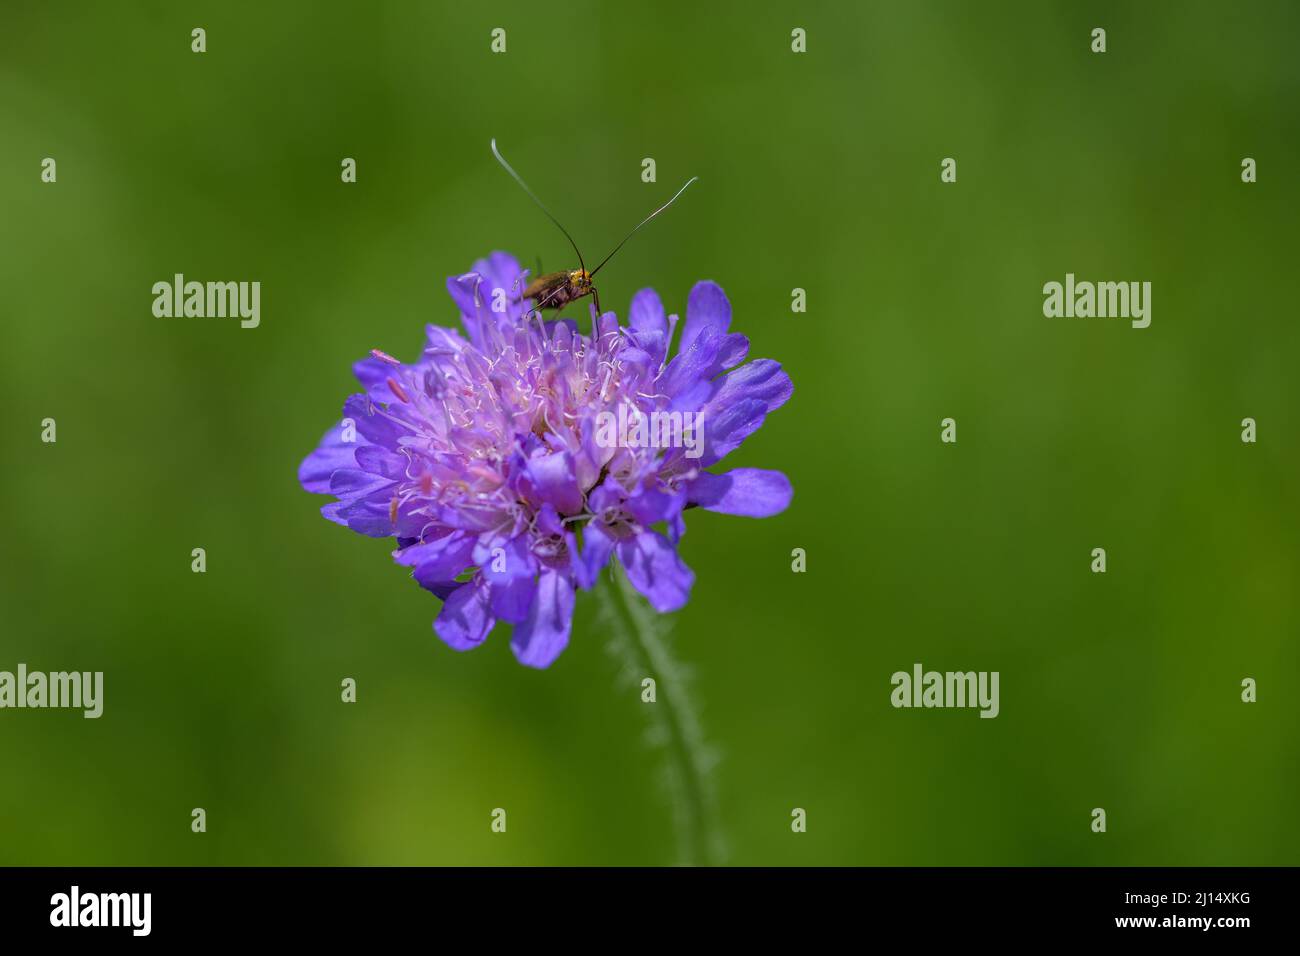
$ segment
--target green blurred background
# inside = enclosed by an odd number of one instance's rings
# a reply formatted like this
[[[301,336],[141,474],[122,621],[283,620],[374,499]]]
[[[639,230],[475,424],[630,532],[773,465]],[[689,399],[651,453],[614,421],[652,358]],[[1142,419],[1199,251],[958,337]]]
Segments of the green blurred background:
[[[1300,429],[1295,281],[1300,14],[1292,3],[951,3],[334,3],[5,4],[0,16],[0,405],[3,423],[0,668],[104,670],[105,716],[50,710],[0,711],[0,862],[11,864],[654,864],[674,861],[671,819],[637,693],[619,688],[590,596],[580,599],[571,646],[549,672],[519,667],[502,626],[478,652],[454,654],[430,630],[439,605],[388,559],[389,546],[326,523],[294,473],[351,390],[350,363],[375,346],[411,360],[426,322],[455,322],[443,279],[496,247],[552,269],[573,265],[565,242],[490,159],[492,136],[595,259],[691,174],[702,181],[601,273],[602,302],[623,314],[634,290],[653,284],[676,312],[698,278],[719,280],[756,355],[784,362],[796,394],[728,463],[786,470],[797,489],[791,510],[766,521],[693,513],[682,553],[699,578],[672,638],[721,759],[714,777],[732,864],[1294,864],[1300,861],[1297,678]],[[891,709],[889,675],[918,661],[928,668],[1001,671],[1001,715]],[[1041,285],[1070,271],[1082,279],[1152,281],[1153,324],[1043,318]],[[151,285],[178,272],[199,280],[260,280],[263,322],[153,318]],[[1108,549],[1109,573],[1089,573],[1091,548]],[[957,419],[959,443],[940,444],[939,420]],[[958,183],[939,183],[940,159],[958,159]],[[1108,53],[1088,51],[1093,26],[1108,29]],[[1259,183],[1240,182],[1241,157],[1258,160]],[[207,809],[208,833],[190,833],[190,808]],[[1259,703],[1239,702],[1244,676],[1259,681]],[[808,810],[808,833],[790,832],[791,807]],[[1239,441],[1244,416],[1259,421],[1258,444]],[[510,812],[506,836],[488,830],[496,806]],[[507,29],[507,54],[489,52],[491,28]],[[342,157],[357,158],[357,184],[340,183]],[[58,444],[39,442],[44,417],[58,420]],[[190,573],[193,547],[207,549],[208,573]],[[58,160],[57,184],[39,182],[45,156]],[[790,52],[792,28],[807,29],[808,53]],[[207,54],[189,51],[194,26],[207,29]],[[807,289],[808,312],[791,314],[792,288]],[[351,676],[360,700],[342,705],[338,685]],[[658,183],[640,181],[642,158],[656,158]],[[807,549],[808,572],[791,573],[793,547]],[[1110,815],[1104,836],[1088,827],[1096,806]]]

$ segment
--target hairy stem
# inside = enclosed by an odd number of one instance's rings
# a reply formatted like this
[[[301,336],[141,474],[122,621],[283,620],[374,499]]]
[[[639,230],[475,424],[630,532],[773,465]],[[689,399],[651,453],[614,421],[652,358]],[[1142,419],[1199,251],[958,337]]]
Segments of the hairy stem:
[[[624,684],[641,689],[645,677],[655,681],[655,702],[642,704],[650,724],[649,743],[665,751],[664,779],[672,806],[679,862],[684,865],[712,865],[721,861],[724,850],[717,826],[715,802],[710,772],[714,759],[704,740],[698,717],[687,692],[688,674],[673,658],[667,639],[669,620],[653,611],[631,584],[621,566],[612,561],[611,574],[598,587],[601,617],[609,633],[609,652],[620,661]]]

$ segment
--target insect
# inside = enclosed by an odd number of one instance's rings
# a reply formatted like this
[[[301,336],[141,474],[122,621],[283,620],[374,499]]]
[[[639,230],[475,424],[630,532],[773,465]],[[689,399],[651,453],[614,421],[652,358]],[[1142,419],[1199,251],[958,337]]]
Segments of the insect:
[[[594,283],[594,277],[634,234],[673,203],[699,177],[693,177],[684,184],[670,200],[645,217],[593,270],[587,270],[583,256],[569,233],[502,156],[492,138],[491,149],[496,159],[533,201],[560,230],[572,245],[579,262],[579,268],[540,275],[529,282],[517,301],[532,299],[538,312],[544,309],[559,309],[571,302],[589,295],[593,297],[597,313],[601,314],[599,295]]]

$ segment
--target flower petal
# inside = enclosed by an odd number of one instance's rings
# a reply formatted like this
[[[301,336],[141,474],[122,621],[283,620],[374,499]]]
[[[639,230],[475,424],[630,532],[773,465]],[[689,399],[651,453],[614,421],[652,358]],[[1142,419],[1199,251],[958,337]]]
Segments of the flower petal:
[[[567,645],[570,634],[574,604],[574,590],[566,574],[552,569],[544,569],[538,579],[536,596],[525,620],[515,626],[511,646],[519,662],[530,667],[543,668],[550,666]]]
[[[395,531],[391,516],[391,499],[382,496],[376,497],[363,497],[339,502],[340,507],[336,513],[352,531],[370,537],[391,537]]]
[[[629,311],[629,325],[631,329],[640,332],[665,333],[667,329],[667,322],[662,302],[654,288],[646,288],[638,291],[633,297]]]
[[[345,526],[347,525],[347,519],[342,516],[338,513],[345,503],[340,501],[333,501],[321,507],[321,513],[323,517],[332,522]]]
[[[480,540],[475,549],[474,558],[481,568],[481,575],[489,586],[492,613],[496,618],[517,624],[526,618],[536,590],[534,577],[538,568],[523,535],[507,540],[496,539],[489,542]]]
[[[517,259],[508,253],[501,251],[494,251],[485,259],[477,261],[474,265],[475,270],[484,275],[487,281],[489,298],[497,288],[504,291],[508,299],[513,300],[519,297],[523,290],[523,285],[521,280],[523,271]],[[515,305],[515,313],[520,314],[525,310],[521,305]]]
[[[740,333],[721,334],[707,327],[692,342],[670,361],[656,381],[661,392],[672,399],[670,406],[675,410],[696,410],[720,391],[725,379],[714,381],[718,374],[742,362],[748,353],[749,343],[747,338]]]
[[[365,388],[367,397],[376,402],[386,402],[392,400],[392,394],[387,383],[388,378],[393,375],[394,367],[387,362],[373,356],[369,356],[353,363],[353,372],[359,383]]]
[[[583,497],[575,476],[573,454],[566,452],[545,454],[528,459],[524,466],[524,473],[520,488],[536,504],[550,504],[561,514],[571,515],[580,513],[583,509]]]
[[[397,484],[395,481],[358,468],[339,468],[332,473],[329,485],[329,492],[340,499],[349,500],[364,498],[382,498]]]
[[[672,522],[681,512],[687,502],[686,495],[679,491],[672,491],[662,486],[657,482],[647,482],[638,486],[627,499],[624,506],[640,525],[651,525],[661,521]]]
[[[664,362],[671,333],[661,300],[653,289],[647,288],[639,291],[633,298],[629,312],[630,339],[637,348],[625,348],[620,356],[626,361],[632,360],[633,353],[644,355],[643,363],[646,369],[656,371]]]
[[[355,453],[358,447],[357,442],[342,442],[343,427],[341,423],[327,431],[316,449],[305,458],[299,466],[298,475],[299,482],[306,491],[319,494],[330,493],[330,477],[338,468],[356,468]]]
[[[435,631],[442,640],[455,650],[469,650],[481,644],[495,623],[489,611],[488,589],[480,578],[462,585],[449,595],[433,625]]]
[[[579,584],[585,591],[595,586],[614,549],[615,542],[598,520],[591,520],[583,532],[582,548],[574,569]]]
[[[739,468],[720,474],[702,472],[686,487],[689,503],[715,512],[750,517],[769,517],[785,510],[792,498],[792,488],[788,479],[782,472],[749,468]]]
[[[704,451],[697,463],[700,467],[706,467],[720,460],[736,448],[763,423],[767,410],[763,402],[756,399],[747,399],[732,404],[710,418],[707,412],[704,424]]]
[[[743,362],[747,356],[750,344],[747,337],[739,333],[729,333],[722,338],[717,360],[720,370],[733,368]]]
[[[357,433],[368,441],[395,451],[399,446],[401,437],[410,433],[412,429],[408,426],[400,423],[391,415],[384,413],[382,409],[365,395],[357,394],[349,397],[344,406],[344,417],[352,419],[355,423]]]
[[[681,560],[672,544],[660,533],[648,530],[618,543],[617,552],[632,584],[658,612],[665,613],[679,609],[687,602],[695,575]]]
[[[472,554],[476,539],[471,535],[459,530],[434,541],[413,546],[393,554],[398,563],[414,566],[413,577],[423,587],[432,591],[453,581],[472,564]]]
[[[404,456],[396,454],[376,445],[363,445],[356,450],[356,463],[358,467],[376,476],[380,476],[392,480],[400,480],[406,477],[406,470],[410,460]]]
[[[781,406],[791,396],[793,388],[790,378],[778,362],[770,359],[757,359],[737,369],[720,378],[720,387],[710,403],[714,415],[727,406],[741,400],[754,399],[762,401],[768,413]]]
[[[728,331],[731,317],[731,306],[724,292],[717,283],[710,281],[700,281],[692,289],[688,298],[687,315],[678,350],[678,354],[686,352],[705,329],[710,329],[720,337]]]

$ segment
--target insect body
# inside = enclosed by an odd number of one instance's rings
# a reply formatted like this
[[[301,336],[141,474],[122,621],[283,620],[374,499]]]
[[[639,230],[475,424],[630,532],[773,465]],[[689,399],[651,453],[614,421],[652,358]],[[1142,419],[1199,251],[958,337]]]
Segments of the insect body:
[[[572,301],[590,295],[595,296],[598,312],[599,304],[591,274],[580,268],[576,270],[556,272],[543,275],[531,281],[521,295],[520,299],[533,299],[538,310],[549,308],[559,309]]]
[[[535,310],[559,309],[571,302],[592,295],[598,316],[601,312],[598,292],[594,284],[594,276],[636,232],[673,203],[699,177],[691,177],[674,196],[644,219],[593,269],[588,272],[581,253],[572,237],[501,155],[493,138],[491,148],[497,160],[568,239],[579,260],[579,268],[542,275],[533,279],[523,291],[519,301],[532,298]]]

